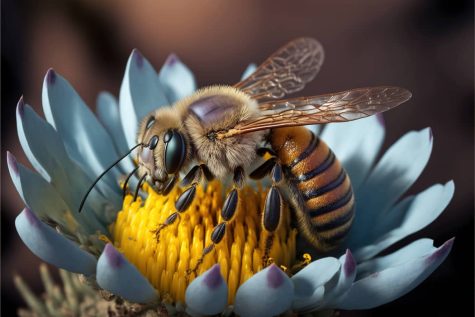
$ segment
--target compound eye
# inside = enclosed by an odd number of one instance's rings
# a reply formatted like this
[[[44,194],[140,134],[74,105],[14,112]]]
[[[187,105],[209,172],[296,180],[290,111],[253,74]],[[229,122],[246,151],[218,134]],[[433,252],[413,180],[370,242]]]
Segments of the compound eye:
[[[166,143],[165,150],[165,167],[168,174],[175,174],[181,167],[185,160],[186,152],[186,144],[184,138],[182,134],[174,130],[168,130],[164,137],[164,142]]]
[[[168,143],[171,139],[173,135],[173,130],[169,130],[165,133],[164,138],[165,139],[163,139],[165,143]]]
[[[154,150],[156,147],[158,143],[159,139],[160,138],[156,135],[154,135],[150,140],[148,146],[150,150]]]
[[[146,124],[146,130],[150,129],[153,125],[155,121],[155,119],[152,115],[148,120]]]

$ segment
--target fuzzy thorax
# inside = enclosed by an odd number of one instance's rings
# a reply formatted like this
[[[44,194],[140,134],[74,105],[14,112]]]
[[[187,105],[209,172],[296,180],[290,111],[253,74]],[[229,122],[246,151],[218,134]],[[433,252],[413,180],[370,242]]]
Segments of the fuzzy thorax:
[[[261,131],[235,136],[220,140],[214,137],[217,131],[226,131],[233,128],[239,123],[253,117],[258,113],[257,102],[244,93],[232,87],[226,86],[212,86],[201,90],[185,100],[179,102],[174,106],[180,109],[187,109],[187,115],[185,121],[186,130],[195,149],[197,159],[207,164],[211,172],[218,178],[223,178],[227,175],[231,175],[237,166],[247,167],[254,161],[256,148],[260,145],[267,131]]]

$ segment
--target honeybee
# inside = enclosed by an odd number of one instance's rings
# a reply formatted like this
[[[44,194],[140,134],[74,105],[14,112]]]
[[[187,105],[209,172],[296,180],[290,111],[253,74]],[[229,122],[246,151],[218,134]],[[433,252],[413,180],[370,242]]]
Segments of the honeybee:
[[[291,206],[298,221],[299,232],[319,251],[328,251],[337,246],[345,237],[351,226],[354,216],[354,197],[349,177],[334,154],[322,140],[303,125],[351,121],[385,111],[407,101],[412,94],[404,88],[386,86],[355,89],[317,96],[280,99],[287,95],[299,91],[316,76],[323,62],[324,52],[319,42],[311,38],[299,38],[282,47],[259,66],[250,76],[233,86],[213,86],[204,88],[170,106],[157,109],[144,118],[140,125],[136,147],[138,166],[129,176],[137,172],[140,179],[135,192],[135,197],[142,182],[148,181],[161,194],[167,195],[179,179],[179,173],[188,170],[181,183],[188,188],[180,195],[175,204],[176,210],[156,229],[157,240],[162,229],[175,222],[180,213],[185,212],[195,196],[197,184],[202,181],[233,176],[233,188],[227,195],[221,212],[222,220],[213,230],[211,238],[212,244],[204,249],[203,256],[212,250],[223,238],[227,225],[234,217],[237,207],[239,191],[245,179],[245,172],[259,155],[270,154],[270,158],[250,174],[251,178],[257,179],[269,176],[272,182],[265,201],[262,226],[271,236],[281,223],[284,201]]]

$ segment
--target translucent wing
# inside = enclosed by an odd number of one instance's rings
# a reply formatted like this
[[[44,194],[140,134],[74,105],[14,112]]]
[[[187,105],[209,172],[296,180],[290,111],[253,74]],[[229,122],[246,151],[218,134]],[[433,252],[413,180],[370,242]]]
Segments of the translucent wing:
[[[324,53],[321,44],[316,40],[312,38],[300,38],[290,42],[272,55],[263,63],[249,77],[233,86],[251,95],[254,99],[261,100],[282,98],[287,94],[293,93],[302,90],[306,84],[314,78],[318,72],[324,60]]]
[[[221,131],[217,133],[217,138],[225,138],[235,135],[273,128],[325,123],[350,121],[365,117],[388,110],[410,99],[411,93],[407,90],[402,88],[385,86],[381,87],[359,88],[336,93],[309,97],[302,97],[268,102],[258,105],[261,111],[257,117],[241,122],[232,129],[225,131]]]

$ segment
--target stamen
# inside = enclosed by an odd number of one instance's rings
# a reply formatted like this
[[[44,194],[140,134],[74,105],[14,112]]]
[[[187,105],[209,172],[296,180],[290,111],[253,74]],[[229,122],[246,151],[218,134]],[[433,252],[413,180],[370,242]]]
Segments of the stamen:
[[[295,249],[297,230],[290,227],[290,213],[286,206],[283,211],[281,223],[272,236],[262,228],[262,213],[268,188],[253,189],[247,186],[239,190],[239,196],[246,199],[238,199],[236,212],[226,223],[226,229],[224,235],[218,239],[216,231],[214,238],[218,243],[213,243],[212,234],[218,224],[226,221],[221,214],[221,209],[224,204],[223,199],[232,189],[223,192],[222,184],[216,180],[209,183],[206,188],[200,185],[196,186],[195,197],[186,210],[176,216],[175,200],[184,192],[182,188],[174,187],[167,196],[158,194],[145,183],[142,189],[149,193],[144,203],[133,201],[133,196],[129,194],[124,199],[123,210],[118,213],[117,218],[111,229],[114,244],[130,262],[134,264],[159,292],[162,298],[168,298],[170,302],[184,302],[185,289],[195,278],[217,263],[220,263],[221,273],[228,286],[229,304],[233,303],[237,288],[264,267],[263,257],[266,253],[269,260],[284,268],[292,268],[295,263]],[[160,224],[166,224],[168,219],[173,224],[160,228],[160,241],[156,240],[156,231]]]

